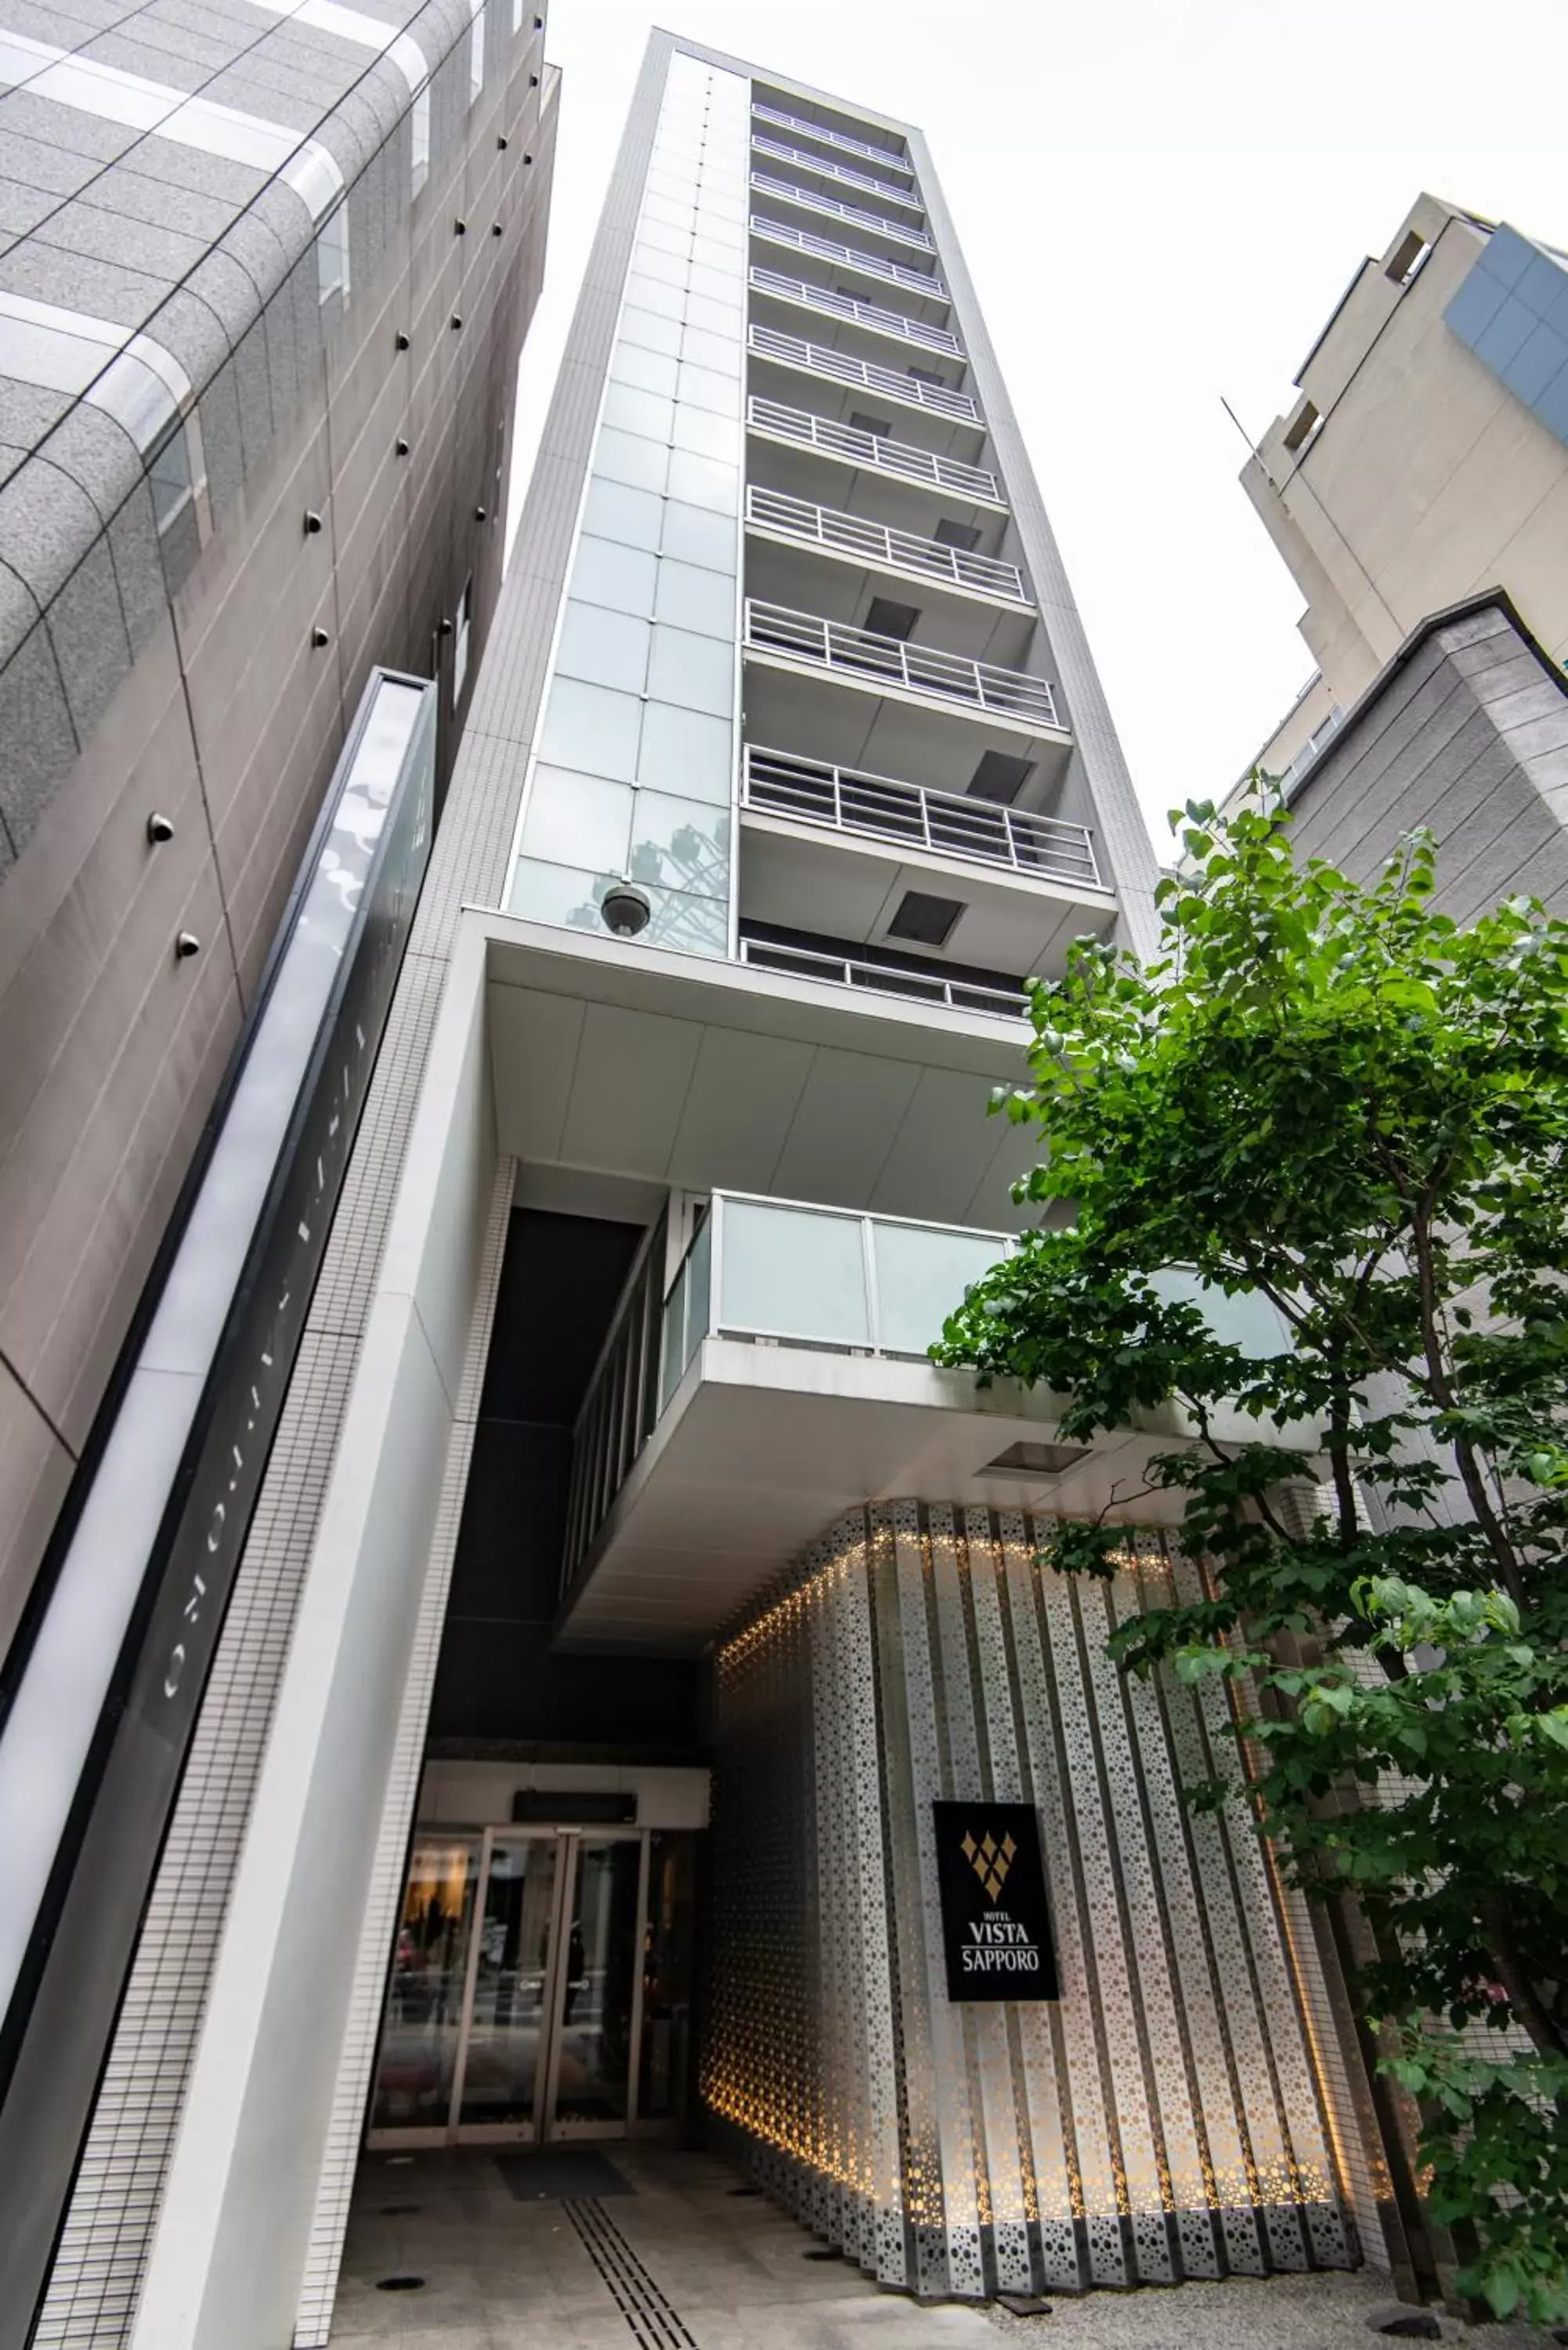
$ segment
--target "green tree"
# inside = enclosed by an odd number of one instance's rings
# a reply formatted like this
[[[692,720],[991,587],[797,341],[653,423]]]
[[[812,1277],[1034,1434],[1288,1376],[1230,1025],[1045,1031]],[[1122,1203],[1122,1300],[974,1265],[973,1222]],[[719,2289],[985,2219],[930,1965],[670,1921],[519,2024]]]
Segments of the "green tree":
[[[1029,1082],[1001,1092],[992,1107],[1041,1129],[1042,1159],[1018,1191],[1044,1218],[948,1320],[936,1359],[1049,1388],[1070,1399],[1062,1433],[1083,1440],[1175,1399],[1196,1436],[1153,1464],[1150,1484],[1179,1498],[1181,1546],[1203,1565],[1207,1597],[1124,1624],[1111,1645],[1125,1669],[1228,1676],[1255,1757],[1255,1811],[1294,1879],[1314,1898],[1352,1902],[1365,1950],[1352,1986],[1389,2070],[1417,2101],[1428,2214],[1476,2251],[1458,2282],[1503,2314],[1568,2318],[1568,928],[1521,898],[1462,928],[1431,908],[1435,849],[1428,834],[1406,839],[1372,888],[1293,855],[1282,819],[1189,803],[1180,827],[1187,869],[1160,885],[1161,951],[1147,964],[1093,939],[1077,942],[1060,982],[1032,983]],[[1048,1556],[1064,1572],[1112,1572],[1118,1527],[1062,1523]],[[1274,1353],[1227,1343],[1221,1295],[1268,1298],[1283,1325]],[[1215,1418],[1223,1406],[1257,1420],[1257,1441],[1217,1441]],[[1190,1266],[1210,1291],[1179,1296],[1149,1276]]]

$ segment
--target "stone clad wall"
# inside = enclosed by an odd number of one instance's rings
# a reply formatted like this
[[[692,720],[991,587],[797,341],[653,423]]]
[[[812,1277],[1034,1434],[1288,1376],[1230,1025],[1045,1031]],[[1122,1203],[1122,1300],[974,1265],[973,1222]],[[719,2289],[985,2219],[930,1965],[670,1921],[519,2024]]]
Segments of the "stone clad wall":
[[[1173,1567],[1157,1539],[1142,1535],[1112,1584],[1076,1584],[1039,1567],[1030,1519],[902,1502],[852,1513],[720,1648],[716,1661],[713,1948],[725,1953],[711,1991],[701,2096],[732,2144],[780,2199],[883,2280],[935,2298],[1353,2265],[1360,2256],[1353,2206],[1376,2257],[1375,2192],[1346,2107],[1311,1942],[1245,1814],[1193,1816],[1179,1798],[1179,1781],[1242,1773],[1222,1692],[1126,1680],[1104,1655],[1115,1621],[1170,1592]],[[1037,1805],[1063,1983],[1060,2002],[959,2006],[946,2002],[930,1802],[963,1797]]]

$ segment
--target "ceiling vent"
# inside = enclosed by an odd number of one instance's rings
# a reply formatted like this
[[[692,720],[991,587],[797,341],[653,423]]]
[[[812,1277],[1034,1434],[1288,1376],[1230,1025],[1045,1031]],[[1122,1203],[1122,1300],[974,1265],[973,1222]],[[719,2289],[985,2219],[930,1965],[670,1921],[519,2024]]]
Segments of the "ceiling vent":
[[[965,902],[913,890],[905,893],[888,927],[888,937],[940,948],[945,945],[965,908]]]
[[[1033,771],[1033,763],[1019,757],[988,750],[981,755],[968,787],[969,795],[1005,806],[1014,803]]]
[[[1044,1442],[1019,1441],[1009,1447],[976,1473],[1034,1478],[1057,1476],[1087,1457],[1089,1448]]]

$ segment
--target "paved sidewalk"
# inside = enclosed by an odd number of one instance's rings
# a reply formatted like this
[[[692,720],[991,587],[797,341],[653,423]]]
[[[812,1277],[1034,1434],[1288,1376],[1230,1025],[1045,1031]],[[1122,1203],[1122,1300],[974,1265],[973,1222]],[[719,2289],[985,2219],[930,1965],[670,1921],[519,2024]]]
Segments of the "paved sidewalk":
[[[1373,2350],[1368,2314],[1394,2305],[1386,2281],[1365,2272],[1055,2297],[1049,2315],[1023,2320],[969,2304],[924,2305],[876,2286],[706,2154],[646,2142],[556,2151],[533,2174],[526,2156],[470,2149],[364,2159],[357,2186],[332,2341],[348,2346],[389,2343],[402,2350],[1010,2350],[1026,2341],[1056,2350]],[[1473,2333],[1444,2317],[1441,2339],[1454,2350],[1552,2350],[1551,2335],[1532,2329],[1491,2327]],[[565,2184],[575,2162],[587,2178],[568,2201],[527,2199],[531,2183]],[[398,2277],[423,2280],[401,2291],[381,2288]]]

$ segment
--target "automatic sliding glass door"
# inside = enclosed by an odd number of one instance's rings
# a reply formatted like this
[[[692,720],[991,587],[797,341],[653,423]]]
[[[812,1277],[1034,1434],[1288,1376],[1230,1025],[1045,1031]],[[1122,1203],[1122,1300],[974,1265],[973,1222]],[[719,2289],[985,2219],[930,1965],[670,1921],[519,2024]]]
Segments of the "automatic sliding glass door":
[[[649,1834],[641,1831],[540,1827],[416,1839],[406,1887],[371,2106],[369,2143],[373,2149],[458,2143],[530,2143],[551,2137],[621,2137],[638,2123],[649,1878]]]

